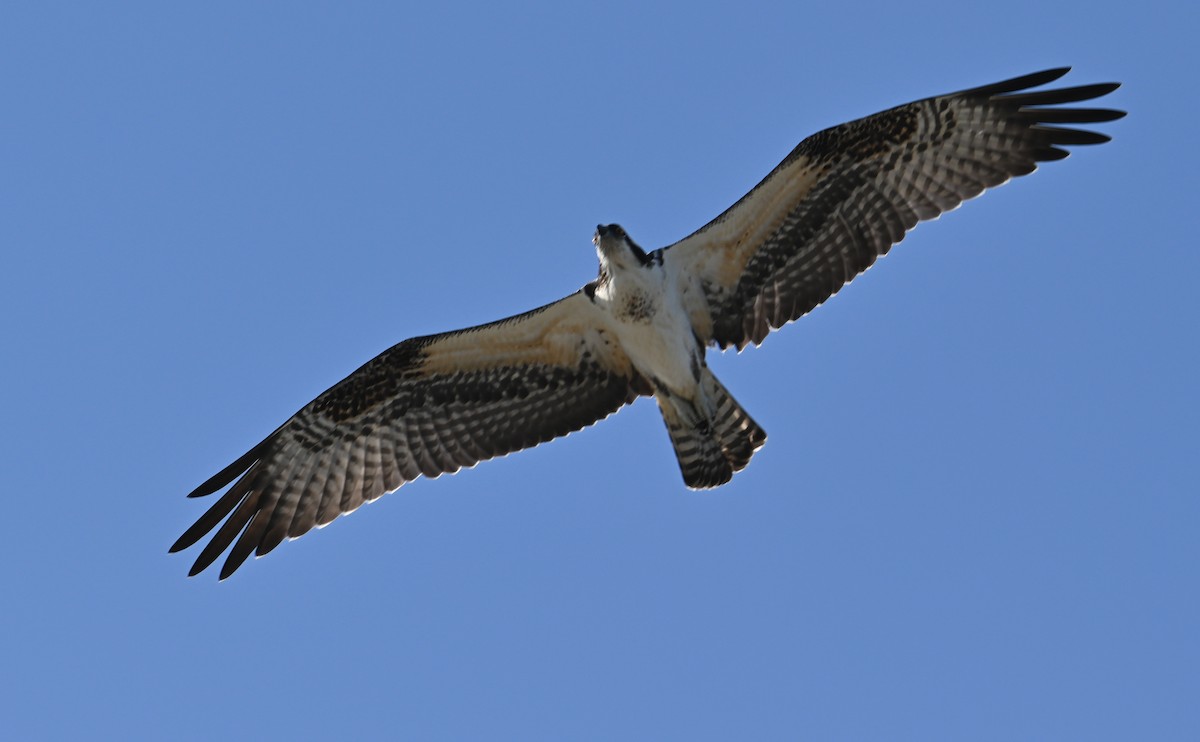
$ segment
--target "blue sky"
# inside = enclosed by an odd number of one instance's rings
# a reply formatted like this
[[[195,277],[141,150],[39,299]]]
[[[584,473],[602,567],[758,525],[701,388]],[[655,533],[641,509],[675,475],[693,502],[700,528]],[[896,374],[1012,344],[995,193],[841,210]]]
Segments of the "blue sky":
[[[416,739],[1194,739],[1200,732],[1200,647],[1197,350],[1195,11],[1180,4],[892,3],[871,10],[822,4],[479,4],[8,4],[0,14],[0,229],[6,515],[0,716],[11,739],[377,736]],[[343,375],[398,340],[509,315],[573,292],[594,275],[593,225],[620,221],[644,247],[662,246],[695,229],[745,192],[806,134],[895,104],[1062,64],[1076,67],[1065,83],[1125,82],[1106,102],[1131,116],[1101,128],[1114,136],[924,226],[832,301],[755,349],[709,361],[771,438],[731,485],[703,495],[684,490],[658,411],[646,400],[575,436],[433,482],[421,481],[243,567],[230,581],[184,577],[196,551],[170,557],[165,549],[205,508],[183,496]]]

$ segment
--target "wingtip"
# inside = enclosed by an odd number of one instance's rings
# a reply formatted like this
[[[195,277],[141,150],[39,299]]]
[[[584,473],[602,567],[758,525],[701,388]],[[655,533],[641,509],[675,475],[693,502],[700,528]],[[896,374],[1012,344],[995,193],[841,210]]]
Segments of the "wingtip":
[[[950,95],[992,97],[1022,91],[1041,86],[1054,81],[1062,77],[1070,71],[1071,67],[1059,67],[1032,73],[961,91]]]
[[[189,579],[197,576],[208,568],[216,560],[210,558],[206,559],[203,553],[192,565],[187,575]],[[232,569],[228,572],[223,568],[217,581],[223,581],[232,573]]]
[[[220,471],[198,486],[186,496],[190,498],[196,498],[213,494],[237,479],[249,470],[261,457],[264,451],[278,433],[278,429],[269,436]]]
[[[1071,71],[1072,67],[1068,66],[1063,66],[1047,69],[1014,78],[997,84],[1011,87],[1015,89],[1026,89],[1041,86],[1055,81],[1065,76]]]
[[[1047,143],[1054,145],[1089,145],[1102,144],[1111,141],[1111,136],[1105,133],[1087,130],[1073,129],[1041,125],[1035,125],[1029,128],[1044,135]]]
[[[1058,67],[1050,68],[1039,73],[1034,73],[1037,75],[1046,77],[1049,82],[1060,78],[1066,75],[1072,70],[1072,66],[1067,65]]]
[[[235,561],[232,553],[223,564],[219,574],[218,581],[224,581],[234,574],[245,560],[245,557]]]
[[[1128,115],[1128,111],[1117,109],[1101,109],[1106,114],[1103,118],[1091,123],[1105,123],[1122,119]]]

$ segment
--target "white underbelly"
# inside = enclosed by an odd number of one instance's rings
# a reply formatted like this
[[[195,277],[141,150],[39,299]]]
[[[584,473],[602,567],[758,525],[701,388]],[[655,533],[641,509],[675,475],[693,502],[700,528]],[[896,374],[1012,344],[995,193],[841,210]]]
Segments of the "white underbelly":
[[[611,278],[596,294],[597,300],[609,313],[618,341],[636,369],[656,386],[664,386],[676,395],[692,399],[696,394],[704,350],[698,346],[679,286],[679,278],[673,272],[669,263],[660,262],[656,265],[625,268],[610,264]]]
[[[660,307],[649,322],[617,322],[618,336],[622,346],[634,365],[642,374],[656,383],[664,385],[679,395],[691,397],[697,385],[696,375],[699,358],[697,345],[690,324],[680,305],[672,308]]]

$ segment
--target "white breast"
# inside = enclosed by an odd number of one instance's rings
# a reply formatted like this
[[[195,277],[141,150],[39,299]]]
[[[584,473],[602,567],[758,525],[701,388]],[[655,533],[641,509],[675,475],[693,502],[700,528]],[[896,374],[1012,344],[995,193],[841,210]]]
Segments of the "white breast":
[[[636,368],[646,377],[684,397],[692,397],[697,384],[696,374],[700,360],[700,351],[673,272],[662,265],[613,270],[609,282],[596,292],[596,301],[610,313],[618,340]]]

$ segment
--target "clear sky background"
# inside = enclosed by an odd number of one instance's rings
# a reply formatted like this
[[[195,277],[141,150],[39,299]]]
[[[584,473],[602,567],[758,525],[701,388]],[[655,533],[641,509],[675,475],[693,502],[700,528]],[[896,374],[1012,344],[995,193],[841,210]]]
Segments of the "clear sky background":
[[[3,502],[0,716],[7,739],[151,738],[664,739],[1200,739],[1200,583],[1197,368],[1197,16],[1187,3],[1009,3],[735,4],[8,3],[0,13],[0,294]],[[771,436],[750,467],[718,492],[686,492],[656,407],[646,399],[583,433],[434,482],[421,481],[243,567],[230,581],[185,577],[196,550],[170,557],[166,548],[207,506],[183,496],[339,378],[398,340],[509,315],[569,294],[595,275],[594,224],[620,221],[644,247],[663,246],[698,227],[749,189],[806,134],[897,104],[1059,65],[1076,66],[1064,83],[1125,82],[1104,104],[1131,111],[1127,119],[1098,127],[1114,136],[922,227],[832,301],[754,350],[710,358],[719,375]]]

